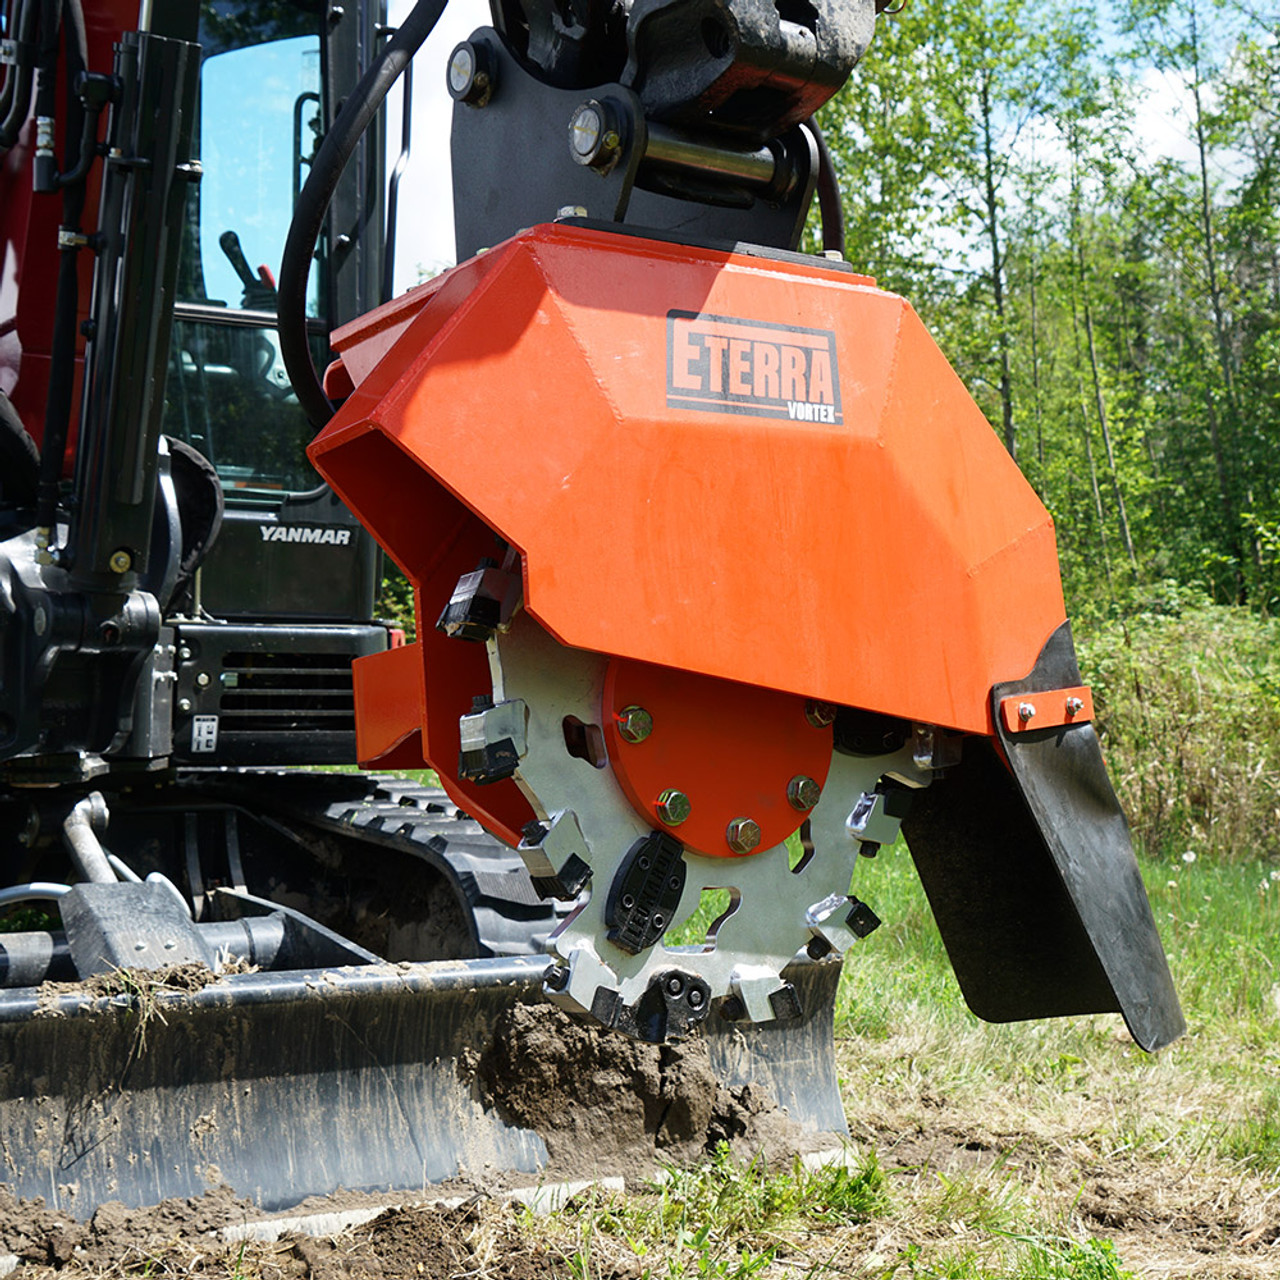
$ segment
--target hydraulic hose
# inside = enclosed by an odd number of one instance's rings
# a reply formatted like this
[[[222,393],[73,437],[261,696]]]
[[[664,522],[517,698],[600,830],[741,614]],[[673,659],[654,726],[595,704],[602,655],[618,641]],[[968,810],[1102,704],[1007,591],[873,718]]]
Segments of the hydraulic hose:
[[[71,891],[71,885],[43,882],[32,882],[0,890],[0,909],[29,901],[55,901]]]
[[[117,877],[95,832],[95,828],[104,829],[108,819],[107,807],[100,792],[92,792],[74,806],[63,823],[63,837],[74,866],[83,880],[93,883],[117,884]]]
[[[311,263],[326,212],[346,165],[390,89],[435,26],[448,0],[419,0],[375,62],[369,67],[325,136],[297,202],[283,254],[278,285],[278,332],[283,362],[302,409],[317,431],[328,421],[334,411],[312,361],[306,331],[306,292]]]
[[[29,111],[35,70],[33,62],[25,61],[12,69],[5,85],[2,104],[5,108],[3,119],[0,123],[0,154],[10,149],[15,143]],[[29,58],[31,47],[36,38],[42,0],[24,0],[19,9],[16,22],[19,58]]]
[[[824,251],[835,251],[843,254],[845,246],[845,234],[842,203],[833,158],[822,131],[814,117],[807,122],[817,142],[819,162],[817,189],[822,229],[822,246]]]

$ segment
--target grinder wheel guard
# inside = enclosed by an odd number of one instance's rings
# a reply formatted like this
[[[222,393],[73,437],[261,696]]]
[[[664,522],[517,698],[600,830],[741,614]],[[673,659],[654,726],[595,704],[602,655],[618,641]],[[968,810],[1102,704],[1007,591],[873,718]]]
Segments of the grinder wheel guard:
[[[758,1022],[795,1015],[797,996],[780,972],[797,951],[841,953],[874,928],[874,863],[861,858],[904,831],[968,1004],[992,1021],[1119,1010],[1140,1046],[1153,1050],[1181,1034],[1183,1021],[1118,803],[1107,778],[1065,616],[1051,519],[908,304],[823,260],[694,248],[567,223],[529,229],[337,332],[334,382],[352,393],[310,449],[316,466],[414,583],[418,642],[356,662],[359,751],[365,763],[432,764],[455,802],[520,850],[541,893],[581,902],[553,938],[545,991],[555,1001],[644,1040],[679,1039],[710,1012]],[[664,943],[713,890],[729,904],[696,946]]]

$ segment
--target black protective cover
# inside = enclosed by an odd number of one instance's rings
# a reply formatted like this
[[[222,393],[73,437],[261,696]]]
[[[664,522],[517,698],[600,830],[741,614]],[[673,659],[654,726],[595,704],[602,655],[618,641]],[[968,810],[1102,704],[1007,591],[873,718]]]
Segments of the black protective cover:
[[[1091,723],[1007,734],[997,713],[1004,697],[1070,688],[1082,683],[1068,622],[1049,638],[1033,670],[1025,678],[994,686],[991,697],[1001,753],[992,739],[967,738],[961,764],[919,794],[903,830],[965,998],[976,1015],[993,1022],[1119,1010],[1139,1046],[1152,1051],[1176,1039],[1186,1027],[1130,841],[1128,826],[1105,768],[1096,732]]]

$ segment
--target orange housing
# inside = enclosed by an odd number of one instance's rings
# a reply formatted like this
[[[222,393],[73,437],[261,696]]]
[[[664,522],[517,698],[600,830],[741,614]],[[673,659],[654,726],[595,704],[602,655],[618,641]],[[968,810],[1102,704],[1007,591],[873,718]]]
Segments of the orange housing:
[[[812,262],[697,249],[576,227],[547,225],[526,232],[339,331],[333,339],[354,392],[310,449],[316,466],[419,588],[419,655],[425,667],[425,752],[451,776],[457,717],[488,684],[482,648],[438,637],[432,627],[457,577],[494,549],[494,533],[521,552],[527,610],[563,644],[982,734],[992,734],[991,687],[1026,673],[1065,616],[1051,519],[908,304],[859,277]],[[524,804],[513,788],[502,826],[517,830]],[[418,691],[406,690],[404,705],[417,715]],[[454,720],[433,736],[433,717]]]

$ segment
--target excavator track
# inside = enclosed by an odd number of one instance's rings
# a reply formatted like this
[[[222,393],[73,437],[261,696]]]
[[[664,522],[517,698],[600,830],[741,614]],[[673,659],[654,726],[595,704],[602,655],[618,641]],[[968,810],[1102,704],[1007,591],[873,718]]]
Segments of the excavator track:
[[[494,838],[449,799],[443,790],[397,776],[356,773],[242,769],[234,771],[191,771],[181,774],[182,787],[235,801],[305,837],[310,832],[412,856],[429,865],[448,880],[470,925],[469,957],[543,955],[549,935],[573,905],[540,899],[518,854]]]

